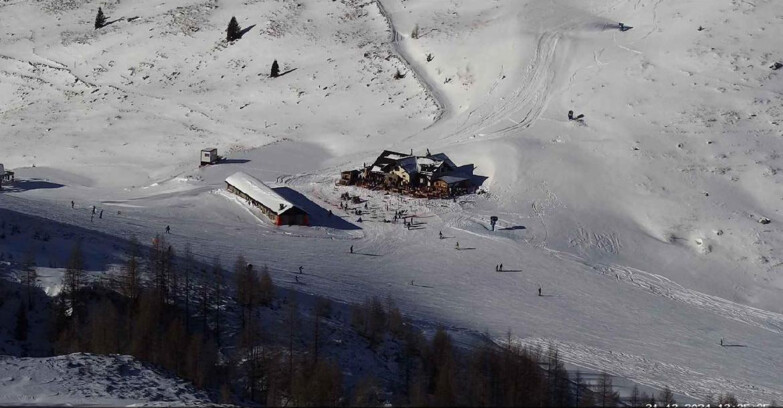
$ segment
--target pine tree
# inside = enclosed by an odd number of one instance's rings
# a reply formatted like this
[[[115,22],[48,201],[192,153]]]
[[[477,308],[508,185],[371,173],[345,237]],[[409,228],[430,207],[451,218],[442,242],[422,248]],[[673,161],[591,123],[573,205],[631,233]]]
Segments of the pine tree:
[[[214,287],[212,300],[213,304],[215,328],[215,342],[219,348],[221,344],[222,322],[221,306],[222,307],[224,292],[224,288],[223,273],[219,258],[215,258],[213,261],[212,270]]]
[[[663,390],[660,393],[658,398],[660,403],[661,404],[665,406],[670,406],[676,404],[676,402],[673,397],[673,394],[671,390],[668,386],[665,386]]]
[[[274,284],[268,271],[268,267],[265,265],[261,273],[259,285],[259,304],[265,306],[270,306],[274,298]]]
[[[637,385],[634,385],[634,386],[629,397],[628,404],[632,407],[641,407],[643,403],[643,400]]]
[[[277,60],[274,60],[272,65],[271,67],[271,71],[270,76],[273,78],[275,78],[279,76],[279,71],[280,73],[279,66]]]
[[[78,293],[84,283],[84,260],[80,241],[77,241],[73,247],[68,260],[66,270],[63,279],[63,292],[67,297],[72,308],[76,305],[77,301]]]
[[[102,13],[102,8],[99,7],[99,9],[96,16],[95,23],[95,29],[98,29],[103,27],[106,23],[106,19],[103,12]]]
[[[122,294],[134,302],[138,299],[140,292],[139,253],[139,243],[134,235],[130,239],[126,262],[122,269],[120,280],[120,289]]]
[[[241,38],[241,29],[236,19],[236,17],[232,17],[226,30],[227,34],[226,38],[228,42],[231,42]]]
[[[194,271],[195,263],[191,249],[190,244],[186,244],[184,258],[184,262],[182,267],[182,271],[184,280],[184,288],[183,288],[185,299],[185,328],[186,332],[190,332],[190,318],[191,288],[192,286],[191,281],[191,277]]]
[[[31,250],[25,256],[22,267],[22,284],[25,286],[27,294],[27,302],[28,308],[32,309],[33,305],[33,290],[38,286],[38,277],[35,264],[35,258]]]
[[[613,390],[612,378],[608,373],[604,372],[599,376],[598,383],[596,387],[597,401],[598,405],[602,407],[616,407],[619,400],[619,396],[617,392]]]

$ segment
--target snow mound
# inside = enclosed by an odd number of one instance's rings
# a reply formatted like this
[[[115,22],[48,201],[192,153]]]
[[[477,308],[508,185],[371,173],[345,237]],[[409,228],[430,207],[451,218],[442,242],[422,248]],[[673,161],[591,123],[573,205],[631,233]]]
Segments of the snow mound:
[[[151,406],[165,406],[175,403],[179,406],[192,406],[207,405],[211,403],[207,395],[194,389],[193,386],[180,379],[170,376],[145,365],[130,356],[118,355],[105,356],[80,353],[42,358],[32,358],[0,357],[0,405],[29,405],[34,404],[124,406],[134,405]]]

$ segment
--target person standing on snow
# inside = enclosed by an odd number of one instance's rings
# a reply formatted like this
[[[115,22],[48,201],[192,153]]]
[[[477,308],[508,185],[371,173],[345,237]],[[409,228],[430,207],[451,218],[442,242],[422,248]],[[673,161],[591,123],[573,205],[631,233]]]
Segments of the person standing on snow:
[[[459,244],[459,242],[456,242],[456,244],[455,249],[459,250],[460,249]]]
[[[542,289],[540,286],[538,289],[538,296],[542,296]]]
[[[302,274],[303,272],[303,266],[299,266],[299,274]]]
[[[499,266],[499,271],[503,271],[503,265],[502,262]]]
[[[73,210],[75,205],[74,201],[71,201],[71,207]]]
[[[439,233],[439,239],[443,239],[443,235],[441,230]]]
[[[352,255],[353,251],[353,245],[351,245],[350,248],[350,252]]]
[[[103,210],[101,210],[99,214],[99,219],[102,219]]]
[[[170,234],[170,227],[168,224],[165,228],[165,232],[168,234]]]

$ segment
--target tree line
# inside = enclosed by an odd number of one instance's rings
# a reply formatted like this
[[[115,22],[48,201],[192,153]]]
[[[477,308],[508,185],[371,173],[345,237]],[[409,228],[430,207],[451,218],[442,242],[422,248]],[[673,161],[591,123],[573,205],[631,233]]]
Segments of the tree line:
[[[158,235],[149,247],[142,247],[136,239],[130,239],[120,270],[97,278],[88,275],[81,243],[74,244],[68,256],[60,294],[49,301],[52,353],[86,352],[100,354],[127,354],[165,369],[209,392],[215,401],[240,404],[312,406],[378,406],[388,403],[401,406],[601,406],[675,404],[672,393],[668,387],[657,395],[648,395],[635,388],[622,402],[608,374],[601,374],[593,381],[586,381],[584,374],[567,372],[556,346],[531,348],[515,345],[510,334],[502,345],[488,341],[460,347],[445,328],[439,328],[429,337],[403,314],[391,298],[372,297],[350,308],[349,321],[340,321],[330,300],[319,297],[307,314],[292,293],[282,298],[266,267],[256,268],[239,255],[228,273],[217,257],[209,264],[198,262],[187,245],[181,254]],[[346,381],[345,372],[352,368],[335,356],[334,350],[327,351],[326,327],[341,324],[377,355],[391,354],[396,368],[391,377],[364,376],[360,381]],[[21,341],[28,327],[26,312],[33,298],[28,293],[36,287],[34,256],[25,256],[20,273],[20,303],[14,335]],[[262,310],[274,312],[280,322],[271,325],[259,317]],[[716,396],[715,402],[737,401],[731,394]]]

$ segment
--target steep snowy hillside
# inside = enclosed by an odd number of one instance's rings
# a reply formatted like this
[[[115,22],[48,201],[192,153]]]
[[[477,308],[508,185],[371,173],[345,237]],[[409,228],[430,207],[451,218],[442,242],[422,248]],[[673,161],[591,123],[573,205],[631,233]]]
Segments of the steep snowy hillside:
[[[303,290],[352,301],[371,293],[391,294],[421,319],[446,321],[456,327],[501,335],[510,329],[525,343],[558,343],[568,361],[700,398],[710,393],[733,392],[744,402],[783,401],[779,367],[783,365],[783,262],[777,250],[783,243],[779,212],[783,73],[769,67],[783,58],[778,42],[783,35],[783,3],[767,1],[555,0],[383,0],[379,3],[300,1],[198,3],[197,1],[100,3],[111,18],[140,16],[96,31],[90,27],[98,2],[17,2],[0,5],[3,32],[14,41],[1,51],[4,163],[18,168],[19,184],[0,200],[8,208],[120,236],[149,236],[171,224],[174,244],[194,243],[201,256],[245,254],[252,263],[267,263],[281,280],[297,287],[289,274],[304,265]],[[446,202],[417,200],[334,186],[338,171],[372,160],[383,148],[445,151],[457,163],[475,163],[488,193]],[[301,192],[316,207],[315,228],[273,227],[221,192],[224,177],[238,170]],[[338,207],[339,195],[348,190],[370,200],[363,224]],[[214,144],[231,155],[228,163],[198,170],[195,157],[201,147]],[[221,42],[225,24],[235,14],[243,26],[256,25],[240,41],[227,46]],[[419,216],[419,229],[382,222],[401,208]],[[292,72],[274,80],[265,76],[274,57]],[[109,216],[90,224],[88,207],[106,207]],[[490,215],[500,216],[500,229],[492,233],[487,226]],[[585,121],[568,121],[567,111],[585,115]],[[340,223],[326,218],[326,209],[341,217]],[[391,77],[398,67],[407,76],[396,81]],[[68,10],[53,10],[52,4],[69,4]],[[501,262],[509,272],[492,271]],[[633,29],[619,31],[620,20]]]
[[[406,73],[408,68],[392,55],[387,39],[387,27],[376,6],[357,1],[325,2],[261,1],[247,3],[235,2],[177,0],[162,2],[114,2],[78,1],[4,2],[0,7],[4,45],[0,54],[0,75],[5,159],[6,166],[51,166],[81,174],[88,185],[136,186],[190,168],[202,146],[217,146],[222,154],[282,141],[293,141],[324,150],[324,155],[343,155],[357,150],[364,141],[386,144],[429,123],[438,111],[411,76],[398,80],[392,79],[397,68]],[[227,44],[225,30],[233,15],[246,32],[241,40]],[[92,25],[99,5],[111,24],[96,31]],[[282,76],[269,78],[272,61],[279,61]]]
[[[213,404],[207,396],[182,380],[170,378],[165,374],[150,368],[128,356],[102,356],[79,353],[45,358],[30,358],[0,357],[0,405],[77,405],[84,404],[106,406],[168,406],[172,404],[179,406],[199,406]]]

